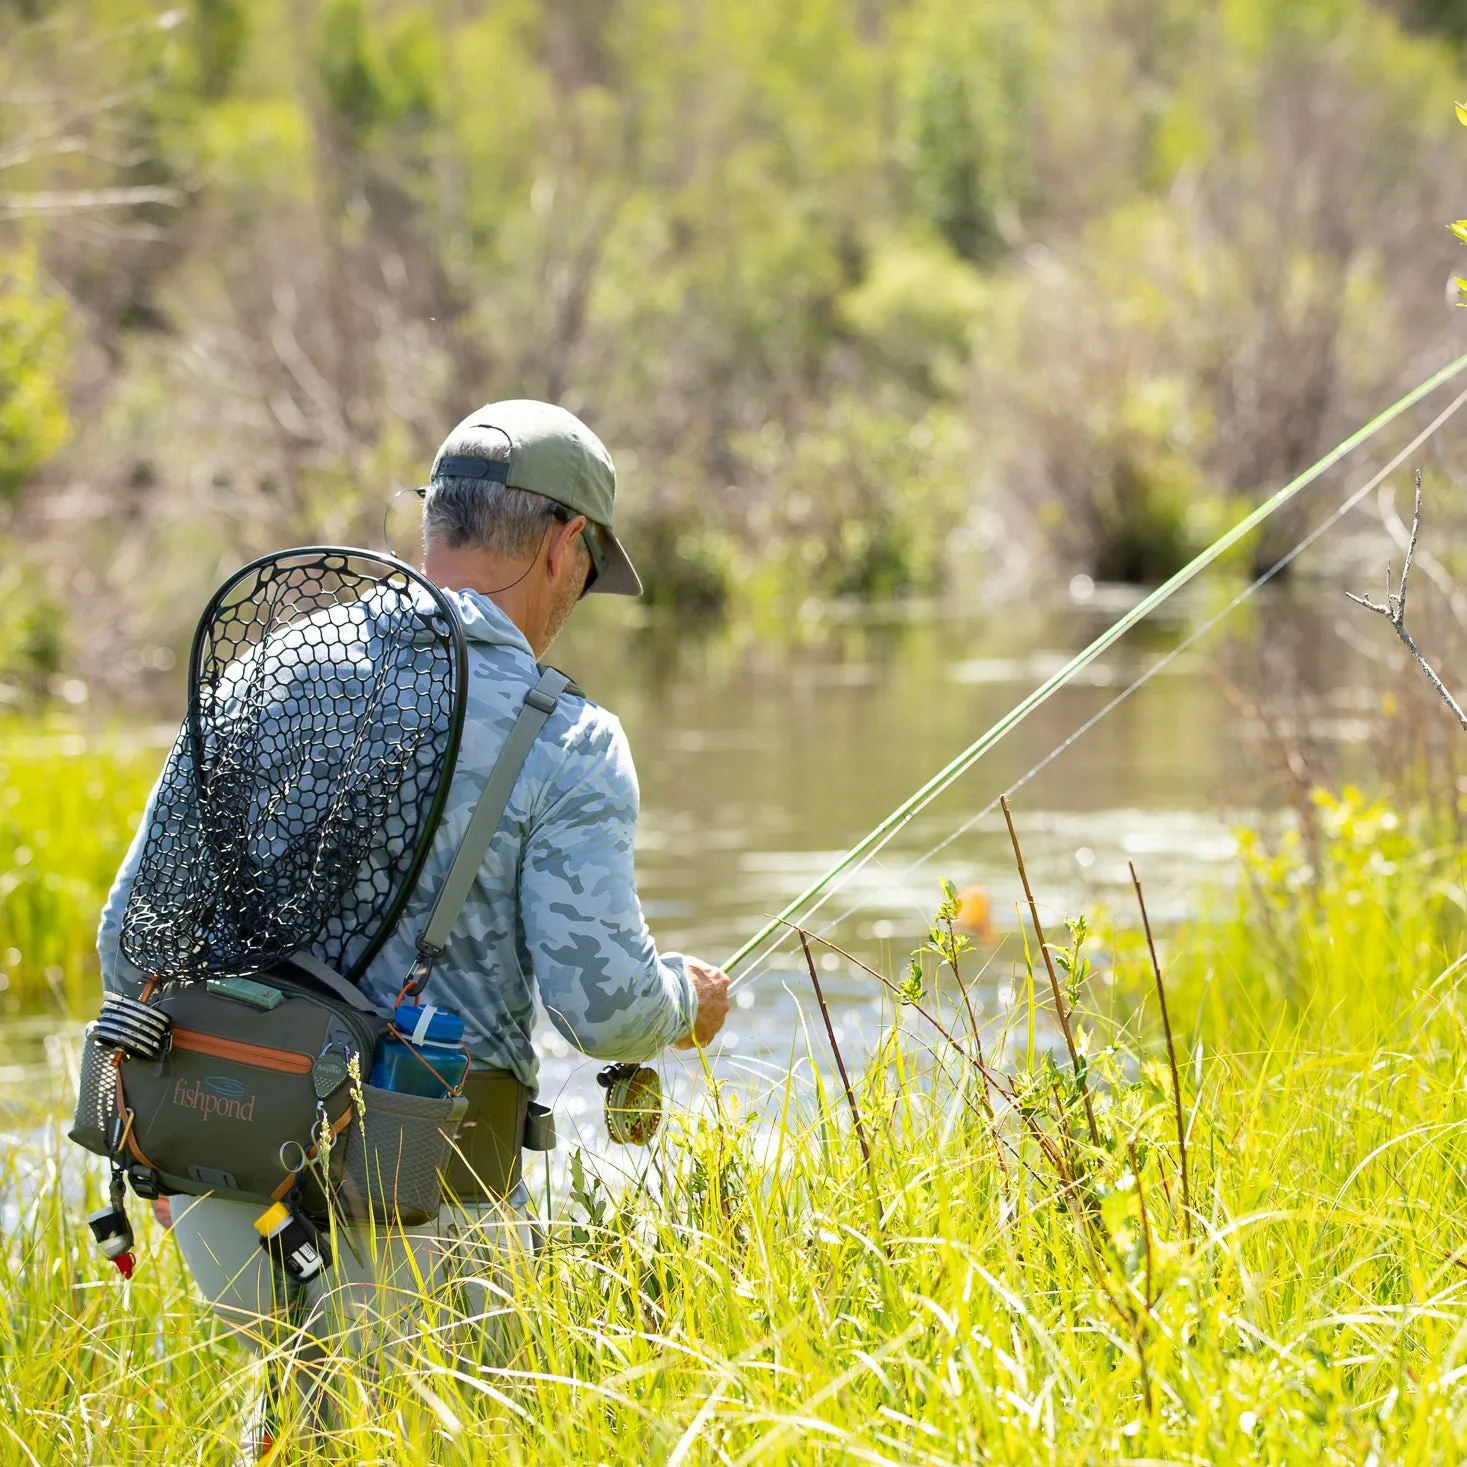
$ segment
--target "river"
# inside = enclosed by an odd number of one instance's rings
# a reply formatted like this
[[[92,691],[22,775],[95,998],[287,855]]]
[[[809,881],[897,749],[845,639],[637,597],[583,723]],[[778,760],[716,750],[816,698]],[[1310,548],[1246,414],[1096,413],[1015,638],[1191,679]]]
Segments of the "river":
[[[637,608],[598,608],[557,643],[554,659],[622,719],[637,757],[643,799],[637,858],[646,912],[661,945],[721,961],[789,898],[1124,609],[1130,593],[1076,584],[1075,594],[999,612],[848,615],[808,606],[792,636],[637,624]],[[1382,629],[1353,614],[1336,588],[1292,587],[1265,596],[1246,625],[1227,627],[1184,652],[1018,791],[1012,801],[1044,920],[1058,929],[1065,913],[1104,907],[1132,920],[1127,861],[1137,862],[1157,923],[1168,928],[1230,879],[1234,827],[1264,800],[1268,742],[1226,687],[1262,636],[1289,656],[1289,677],[1311,710],[1309,734],[1321,747],[1358,752],[1371,727],[1358,713],[1380,697]],[[1177,602],[1065,688],[900,834],[818,912],[814,926],[891,972],[922,939],[943,878],[986,892],[997,944],[975,996],[992,1016],[1019,957],[1013,909],[1021,893],[1006,832],[997,812],[967,823],[1203,621],[1215,604],[1200,597]],[[811,1017],[809,978],[787,949],[748,964],[714,1060],[715,1071],[753,1083],[783,1074],[804,1045],[801,1011]],[[0,1056],[0,1096],[63,1094],[75,1026],[38,1016],[13,1022]],[[604,1150],[594,1069],[546,1029],[543,1085],[569,1136]],[[876,982],[826,953],[821,972],[847,1058],[856,1063],[890,1011]],[[678,1097],[695,1090],[693,1061],[665,1060],[664,1081]]]

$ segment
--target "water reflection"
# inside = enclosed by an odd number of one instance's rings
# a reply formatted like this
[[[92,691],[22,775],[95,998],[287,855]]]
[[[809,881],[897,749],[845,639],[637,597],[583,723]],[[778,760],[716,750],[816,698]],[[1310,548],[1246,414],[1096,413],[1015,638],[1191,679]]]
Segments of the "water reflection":
[[[826,622],[792,642],[733,629],[701,634],[635,624],[636,608],[597,607],[556,646],[556,660],[626,725],[643,786],[637,862],[647,913],[662,946],[721,960],[846,848],[1107,625],[1119,608],[1099,593],[1083,603],[970,617]],[[1155,919],[1164,924],[1184,917],[1200,891],[1226,879],[1235,818],[1256,803],[1268,761],[1249,753],[1247,710],[1225,676],[1228,642],[1209,641],[1178,658],[1033,780],[1015,806],[1044,920],[1059,923],[1065,911],[1130,910],[1128,858],[1141,868]],[[983,1000],[992,1009],[1018,958],[1016,943],[1003,944],[1020,892],[1001,816],[973,818],[1209,613],[1201,599],[1172,605],[1056,696],[823,903],[812,923],[864,959],[893,970],[922,938],[943,877],[987,892],[999,950],[985,976]],[[1339,594],[1292,591],[1265,598],[1249,615],[1269,629],[1271,653],[1291,657],[1290,679],[1314,709],[1309,736],[1336,749],[1365,728],[1350,711],[1380,678],[1376,645],[1340,634]],[[786,948],[760,955],[744,981],[714,1063],[729,1075],[780,1074],[800,1045],[809,980]],[[67,1086],[60,1050],[45,1051],[54,1020],[13,1022],[0,1054],[0,1091],[16,1124],[20,1102],[59,1101]],[[823,981],[854,1064],[890,1012],[876,984],[835,959]],[[573,1135],[583,1119],[604,1145],[592,1069],[547,1030],[544,1082]],[[1234,665],[1258,663],[1244,620],[1229,624]],[[688,1095],[696,1062],[668,1061],[668,1089]]]

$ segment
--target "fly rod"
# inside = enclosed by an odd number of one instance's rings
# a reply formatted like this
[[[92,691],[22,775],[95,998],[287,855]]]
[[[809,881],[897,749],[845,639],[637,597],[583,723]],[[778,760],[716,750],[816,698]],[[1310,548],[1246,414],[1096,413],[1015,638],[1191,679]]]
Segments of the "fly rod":
[[[1315,462],[1206,547],[1194,559],[1142,599],[1071,660],[1018,703],[1009,712],[933,776],[745,942],[723,965],[727,972],[739,965],[762,943],[794,919],[811,900],[941,794],[1036,709],[1123,636],[1328,470],[1420,401],[1467,369],[1466,353],[1415,387]]]
[[[1281,573],[1422,448],[1467,402],[1465,389],[1404,447],[1275,562],[1128,684],[1125,688],[1058,743],[1002,793],[1007,797],[1024,787],[1144,685],[1186,653],[1262,587]],[[904,880],[999,808],[1002,795],[973,813],[929,850],[905,866],[899,874]],[[828,923],[827,929],[841,925],[862,906],[860,899]],[[834,892],[829,891],[806,910],[803,920],[807,923]],[[750,981],[764,969],[747,970],[741,981]],[[877,847],[868,852],[855,870],[876,854]],[[778,942],[765,951],[766,959],[778,947]]]

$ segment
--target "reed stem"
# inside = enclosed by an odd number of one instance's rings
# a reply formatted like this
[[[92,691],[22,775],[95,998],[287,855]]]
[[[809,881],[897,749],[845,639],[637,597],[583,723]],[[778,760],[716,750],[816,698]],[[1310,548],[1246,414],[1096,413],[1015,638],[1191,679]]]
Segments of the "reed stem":
[[[1087,1124],[1092,1142],[1098,1149],[1101,1144],[1089,1091],[1070,1023],[1069,1015],[1057,977],[1052,956],[1042,928],[1007,798],[1002,796],[1000,803],[1008,828],[1018,868],[1039,946],[1050,981],[1057,1014],[1071,1060],[1087,1119]]]
[[[1176,1130],[1178,1139],[1184,1227],[1184,1234],[1189,1245],[1191,1240],[1190,1230],[1191,1210],[1188,1165],[1186,1147],[1186,1129],[1181,1094],[1180,1079],[1162,974],[1140,880],[1133,862],[1128,862],[1129,868],[1141,913],[1162,1019],[1172,1080]]]

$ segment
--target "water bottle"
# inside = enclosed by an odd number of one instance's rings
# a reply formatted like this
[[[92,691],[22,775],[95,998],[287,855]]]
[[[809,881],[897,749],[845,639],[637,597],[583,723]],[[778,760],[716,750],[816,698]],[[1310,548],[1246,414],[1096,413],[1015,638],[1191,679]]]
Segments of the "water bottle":
[[[394,1012],[394,1029],[383,1036],[376,1046],[369,1082],[373,1087],[441,1099],[460,1091],[468,1066],[468,1057],[461,1044],[466,1023],[460,1015],[433,1005],[401,1004]]]

